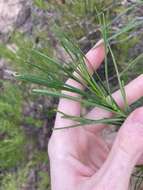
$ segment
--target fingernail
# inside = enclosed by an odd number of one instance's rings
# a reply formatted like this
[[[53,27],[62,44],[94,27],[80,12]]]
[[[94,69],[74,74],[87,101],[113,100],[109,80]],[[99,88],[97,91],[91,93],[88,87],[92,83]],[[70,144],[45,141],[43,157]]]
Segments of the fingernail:
[[[93,47],[93,49],[95,49],[101,45],[104,44],[104,40],[102,39],[98,41]]]

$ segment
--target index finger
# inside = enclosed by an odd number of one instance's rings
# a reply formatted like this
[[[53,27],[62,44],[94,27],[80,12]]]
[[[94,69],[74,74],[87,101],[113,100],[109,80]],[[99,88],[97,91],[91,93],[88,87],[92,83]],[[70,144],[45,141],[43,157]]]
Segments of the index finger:
[[[105,47],[103,41],[104,40],[100,40],[86,55],[86,62],[85,60],[87,67],[88,70],[92,75],[94,71],[100,66],[104,59],[105,55]],[[80,114],[80,103],[72,100],[68,100],[63,98],[61,98],[59,103],[58,110],[62,112],[67,114],[68,115],[72,115],[79,116]],[[63,126],[63,121],[65,127],[71,125],[73,121],[72,121],[65,119],[61,118],[61,114],[59,113],[58,113],[56,118],[55,127],[57,128],[61,127],[61,120],[62,122],[62,128]],[[83,90],[83,86],[79,83],[76,81],[72,79],[68,79],[66,82],[66,84],[77,88]],[[64,92],[64,94],[67,94],[74,97],[78,97],[80,95],[70,92]],[[76,74],[75,71],[74,74]]]

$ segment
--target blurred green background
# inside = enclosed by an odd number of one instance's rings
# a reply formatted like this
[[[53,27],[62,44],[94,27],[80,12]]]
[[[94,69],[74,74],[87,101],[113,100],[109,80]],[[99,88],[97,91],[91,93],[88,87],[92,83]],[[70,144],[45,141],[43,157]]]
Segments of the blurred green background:
[[[24,61],[27,56],[26,48],[36,47],[49,56],[57,58],[61,60],[68,59],[67,55],[57,41],[56,37],[53,32],[52,27],[56,22],[65,32],[74,37],[85,54],[101,37],[98,29],[99,25],[96,11],[103,11],[107,17],[107,21],[111,21],[116,17],[124,13],[112,26],[112,32],[115,32],[134,18],[138,20],[143,19],[143,6],[138,7],[132,11],[125,12],[134,2],[110,0],[103,0],[99,1],[95,0],[44,0],[27,1],[22,4],[18,15],[14,21],[10,30],[4,32],[2,31],[0,35],[0,57],[1,55],[0,64],[0,190],[50,190],[49,167],[47,148],[48,141],[50,137],[54,123],[55,114],[53,110],[57,107],[58,99],[39,96],[35,96],[31,92],[33,85],[24,82],[16,81],[13,76],[16,71],[21,73],[28,72],[33,68],[24,62],[20,64],[16,62],[12,55],[4,51],[3,44],[12,51],[16,51],[18,48],[22,48],[21,57]],[[138,29],[125,34],[118,39],[118,42],[113,40],[112,45],[118,64],[120,71],[126,67],[129,60],[134,58],[143,52],[143,29],[140,25]],[[126,82],[134,78],[143,72],[142,61],[140,59],[135,67],[131,67],[124,77]],[[116,89],[116,81],[111,63],[110,74],[110,79],[113,89]],[[98,70],[104,81],[104,69],[102,68]],[[141,100],[138,105],[142,102]]]

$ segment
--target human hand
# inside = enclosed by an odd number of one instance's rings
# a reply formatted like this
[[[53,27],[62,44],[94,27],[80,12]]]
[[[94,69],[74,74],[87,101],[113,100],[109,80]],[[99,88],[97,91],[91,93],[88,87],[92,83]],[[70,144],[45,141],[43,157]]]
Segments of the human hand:
[[[143,152],[143,108],[139,108],[130,114],[119,131],[112,146],[110,142],[105,139],[102,134],[103,130],[109,126],[103,125],[93,125],[75,128],[65,129],[53,132],[49,144],[48,149],[50,161],[51,175],[51,182],[52,190],[118,190],[128,190],[129,180],[134,167],[137,163]],[[105,55],[105,50],[103,42],[101,42],[94,48],[89,51],[86,56],[88,61],[86,63],[88,68],[91,73],[98,68],[104,59]],[[128,84],[125,88],[128,104],[131,104],[143,96],[143,75],[140,76]],[[58,110],[69,115],[79,116],[81,111],[80,104],[71,100],[61,99],[59,103]],[[86,117],[92,119],[100,119],[110,117],[113,115],[103,109],[95,108],[87,114]],[[55,128],[59,128],[74,125],[74,121],[62,118],[60,113],[57,113],[55,124]],[[112,95],[119,106],[123,108],[124,107],[123,98],[119,90]],[[68,79],[66,83],[78,88],[83,89],[81,85],[72,79]],[[69,94],[73,96],[78,96],[77,94],[71,93]],[[66,93],[70,92],[63,92]]]

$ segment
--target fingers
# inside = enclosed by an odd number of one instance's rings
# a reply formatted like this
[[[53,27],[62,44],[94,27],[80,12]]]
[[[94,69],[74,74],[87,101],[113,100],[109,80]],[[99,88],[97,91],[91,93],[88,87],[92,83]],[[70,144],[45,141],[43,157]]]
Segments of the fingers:
[[[125,89],[127,101],[128,105],[130,105],[139,99],[143,96],[143,75],[141,75],[135,79],[125,86]],[[101,119],[107,117],[105,118],[111,117],[112,114],[106,111],[102,110],[98,108],[94,108],[85,116],[88,118]],[[120,90],[118,90],[112,95],[115,100],[120,107],[122,108],[124,107],[124,103],[122,95]],[[101,130],[101,129],[106,126],[101,125],[103,126],[98,126],[97,128],[93,126],[89,127],[87,127],[87,131],[88,130],[95,132],[93,131]]]
[[[105,41],[101,40],[86,54],[85,58],[86,56],[86,58],[85,62],[88,70],[90,74],[94,74],[92,73],[100,66],[103,61],[105,56],[105,51],[104,42]],[[70,79],[69,78],[66,82],[66,84],[68,84],[77,88],[82,89],[83,87],[83,86],[74,80]],[[78,76],[79,75],[75,72],[74,71],[74,75]],[[70,95],[74,95],[76,94],[70,93]]]
[[[86,55],[87,60],[86,61],[87,67],[90,73],[92,74],[100,65],[104,59],[105,55],[105,48],[103,42],[104,41],[99,41],[96,47],[91,49]],[[76,115],[76,116],[80,115],[80,104],[77,102],[70,100],[65,99],[61,99],[59,103],[58,110],[65,113],[69,115]],[[68,79],[66,83],[77,88],[82,89],[83,89],[82,85],[75,81],[71,79]],[[62,122],[62,126],[59,125],[59,119],[61,119],[61,115],[59,114],[57,114],[56,122],[55,126],[57,127],[63,127],[63,123]],[[69,121],[64,119],[65,123],[65,126],[70,126],[72,121]],[[74,93],[64,92],[62,93],[67,94],[71,96],[78,96],[78,95]],[[76,74],[75,72],[74,74]]]
[[[129,84],[125,86],[126,98],[129,105],[130,105],[139,99],[143,96],[143,74],[141,75],[129,83]],[[124,107],[124,103],[121,93],[121,91],[119,90],[117,91],[114,93],[113,92],[113,97],[116,101],[119,106],[123,108]]]
[[[124,123],[122,127],[120,129],[110,153],[109,156],[101,169],[94,175],[92,181],[93,179],[93,182],[95,177],[97,187],[99,187],[96,189],[106,189],[108,185],[108,189],[125,190],[129,189],[128,188],[130,177],[134,167],[136,164],[139,158],[143,152],[143,107],[137,109],[133,112],[130,115]]]

